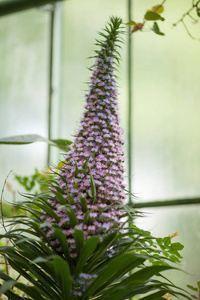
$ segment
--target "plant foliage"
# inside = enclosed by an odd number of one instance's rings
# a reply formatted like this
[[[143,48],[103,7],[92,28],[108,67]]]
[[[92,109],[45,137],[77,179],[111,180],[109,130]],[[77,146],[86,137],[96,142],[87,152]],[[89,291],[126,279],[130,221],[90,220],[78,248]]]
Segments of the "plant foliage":
[[[161,299],[165,294],[169,293],[181,299],[191,299],[190,295],[163,276],[163,272],[177,268],[170,264],[178,261],[182,256],[178,253],[184,247],[178,243],[171,243],[170,236],[163,239],[156,239],[148,232],[139,229],[133,224],[135,216],[140,214],[122,203],[125,198],[123,179],[123,153],[121,135],[117,110],[117,92],[113,64],[119,62],[118,44],[121,40],[118,36],[121,32],[122,19],[112,17],[104,32],[99,34],[104,37],[104,42],[96,41],[101,48],[97,53],[89,91],[86,96],[87,100],[86,109],[79,131],[73,144],[64,161],[60,163],[60,170],[54,171],[46,182],[46,188],[42,187],[42,191],[38,195],[26,194],[26,200],[16,205],[22,213],[10,218],[7,222],[2,222],[6,233],[0,235],[2,239],[10,242],[0,247],[1,257],[10,268],[0,272],[1,285],[0,290],[0,296],[5,295],[11,300],[25,299],[42,300],[123,300],[138,295],[144,300]],[[30,178],[15,177],[28,191],[33,190],[38,173]],[[150,13],[149,18],[158,19]]]

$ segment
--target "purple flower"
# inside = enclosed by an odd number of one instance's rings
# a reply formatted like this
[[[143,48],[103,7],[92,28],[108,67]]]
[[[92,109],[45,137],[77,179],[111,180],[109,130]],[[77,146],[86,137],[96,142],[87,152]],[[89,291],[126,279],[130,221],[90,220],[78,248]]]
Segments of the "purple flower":
[[[77,221],[77,225],[70,223],[70,216],[65,208],[59,209],[60,204],[58,199],[54,195],[49,202],[60,220],[59,225],[67,236],[67,240],[69,244],[70,254],[72,258],[76,258],[76,249],[74,235],[74,230],[75,226],[83,230],[86,239],[94,235],[100,236],[101,240],[103,235],[110,233],[122,226],[121,217],[121,213],[118,214],[114,206],[116,201],[123,202],[125,198],[124,189],[124,169],[122,164],[124,154],[122,146],[123,142],[121,138],[121,134],[122,130],[119,126],[117,90],[116,85],[114,63],[116,55],[115,50],[115,43],[118,36],[118,30],[120,23],[112,24],[108,33],[105,43],[99,51],[95,61],[89,87],[88,93],[85,97],[86,101],[85,108],[78,132],[76,133],[74,142],[71,146],[71,150],[67,154],[65,159],[68,163],[62,167],[58,181],[58,186],[63,192],[63,196],[66,200],[68,204],[75,212]],[[54,241],[53,233],[51,226],[44,229],[49,237],[52,237],[53,245],[59,249],[60,247],[59,243]],[[84,197],[87,205],[87,209],[82,207],[81,197]],[[48,222],[55,223],[54,219],[48,216]],[[85,218],[86,210],[90,210],[89,217]],[[94,192],[94,184],[95,186],[95,195]],[[70,200],[72,195],[73,201]],[[106,211],[102,211],[105,207]],[[106,209],[107,205],[110,208]]]

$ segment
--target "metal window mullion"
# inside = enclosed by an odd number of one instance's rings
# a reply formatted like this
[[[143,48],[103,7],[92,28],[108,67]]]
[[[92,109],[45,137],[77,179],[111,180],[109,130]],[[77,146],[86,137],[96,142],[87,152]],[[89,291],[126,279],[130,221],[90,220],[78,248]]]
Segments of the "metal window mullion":
[[[133,120],[132,111],[132,63],[132,59],[133,51],[131,35],[131,28],[129,25],[128,30],[128,63],[127,67],[128,71],[128,118],[128,122],[127,126],[128,130],[128,152],[128,189],[131,193],[132,189],[132,158],[133,154],[132,147],[132,140],[133,136],[132,131],[132,118]],[[128,20],[129,22],[132,18],[132,0],[128,0]],[[129,205],[132,204],[132,198],[130,193],[128,201]]]
[[[48,81],[48,117],[47,115],[48,123],[47,127],[48,129],[48,139],[50,140],[52,137],[52,108],[53,88],[53,55],[54,35],[54,26],[55,12],[55,8],[53,5],[52,8],[49,12],[50,16],[49,25],[49,69],[48,74],[49,72]],[[48,143],[47,156],[47,166],[49,166],[50,162],[51,148],[49,147],[51,147]]]

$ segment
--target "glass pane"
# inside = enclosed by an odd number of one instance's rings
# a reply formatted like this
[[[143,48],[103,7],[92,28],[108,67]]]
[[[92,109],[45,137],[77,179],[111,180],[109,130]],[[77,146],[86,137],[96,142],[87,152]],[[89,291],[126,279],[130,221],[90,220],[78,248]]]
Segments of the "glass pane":
[[[179,236],[173,238],[171,242],[179,242],[183,244],[184,248],[181,253],[183,257],[181,261],[181,265],[177,266],[185,272],[170,271],[168,274],[169,279],[174,283],[184,288],[189,284],[196,286],[196,282],[200,280],[199,266],[200,240],[200,229],[199,225],[200,213],[199,205],[188,205],[186,206],[181,206],[158,208],[150,208],[141,210],[145,213],[146,217],[137,220],[137,226],[146,230],[151,231],[154,236],[159,237],[164,237],[173,234],[178,230]]]
[[[21,13],[15,14],[0,18],[0,38],[1,42],[0,53],[1,60],[0,61],[0,87],[0,137],[5,137],[26,134],[39,134],[43,136],[47,136],[47,96],[48,87],[47,83],[48,75],[48,28],[49,26],[48,13],[38,9],[34,9]],[[10,146],[0,145],[1,163],[0,185],[1,187],[6,176],[10,170],[22,175],[27,175],[32,173],[35,167],[41,168],[46,164],[46,145],[40,143],[36,144],[23,146]]]
[[[192,40],[187,34],[182,24],[172,29],[172,23],[176,22],[189,8],[192,2],[185,0],[165,2],[165,10],[163,14],[167,21],[159,23],[160,29],[165,33],[165,37],[157,35],[152,32],[137,32],[134,36],[134,78],[133,87],[134,97],[133,112],[134,126],[133,124],[134,134],[133,138],[134,144],[133,181],[135,194],[145,200],[156,200],[193,197],[199,196],[200,192],[200,187],[199,183],[200,179],[200,132],[198,129],[200,125],[199,110],[200,112],[199,89],[200,73],[199,46],[199,42]],[[155,1],[140,1],[135,1],[134,8],[134,19],[140,21],[146,10],[155,5]],[[194,25],[190,19],[187,19],[188,26],[194,36],[200,38],[199,29],[199,24]]]

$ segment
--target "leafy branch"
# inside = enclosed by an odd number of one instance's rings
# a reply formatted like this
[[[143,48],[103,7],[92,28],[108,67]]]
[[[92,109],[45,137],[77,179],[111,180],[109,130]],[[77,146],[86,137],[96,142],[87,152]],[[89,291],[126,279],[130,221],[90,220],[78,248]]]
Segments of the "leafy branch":
[[[188,9],[189,10],[185,12],[180,19],[173,24],[173,26],[177,26],[180,23],[182,23],[187,33],[193,40],[197,40],[200,41],[200,38],[196,38],[192,35],[185,22],[185,18],[188,17],[194,21],[195,23],[199,23],[197,22],[199,21],[190,14],[195,10],[196,10],[197,16],[200,17],[200,0],[198,0],[195,4],[195,0],[192,1],[192,6]]]
[[[132,33],[139,31],[144,31],[145,27],[145,23],[146,24],[150,21],[154,21],[153,26],[149,28],[152,31],[156,34],[164,36],[165,34],[161,32],[158,24],[157,21],[165,21],[165,18],[162,17],[161,14],[164,10],[164,5],[167,0],[163,0],[160,4],[154,6],[144,14],[143,21],[141,22],[136,22],[131,20],[125,25],[132,26],[133,26]],[[173,24],[174,27],[182,23],[187,33],[193,40],[197,40],[200,41],[200,38],[198,38],[194,37],[188,28],[187,24],[186,24],[185,20],[188,16],[194,23],[198,23],[198,19],[191,14],[195,11],[196,11],[197,17],[200,18],[200,0],[192,0],[192,6],[184,13],[180,19],[174,23]]]
[[[132,33],[133,33],[139,30],[141,31],[144,30],[144,27],[146,23],[150,21],[154,21],[153,27],[151,29],[153,32],[159,35],[164,35],[164,33],[160,31],[158,24],[156,21],[162,21],[166,20],[161,16],[161,14],[164,10],[164,6],[163,5],[166,1],[167,0],[163,0],[160,4],[154,6],[149,10],[147,10],[145,14],[142,22],[129,21],[126,25],[131,26],[133,26]]]

